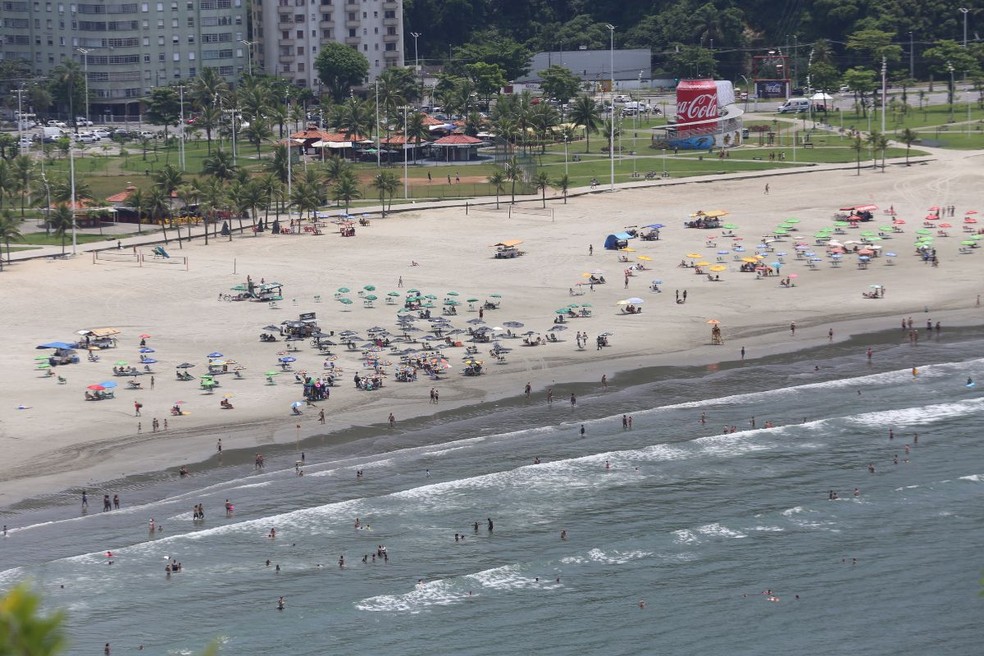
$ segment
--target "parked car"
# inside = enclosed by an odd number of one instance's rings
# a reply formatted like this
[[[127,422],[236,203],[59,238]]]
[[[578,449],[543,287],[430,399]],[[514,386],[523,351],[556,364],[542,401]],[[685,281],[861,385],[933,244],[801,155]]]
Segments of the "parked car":
[[[52,119],[47,122],[47,127],[62,128],[67,128],[67,124],[65,122]]]
[[[805,98],[792,98],[779,106],[777,111],[781,114],[788,113],[800,113],[810,111],[810,100]]]
[[[76,117],[75,121],[77,126],[82,127],[91,127],[94,125],[92,121],[84,117]]]

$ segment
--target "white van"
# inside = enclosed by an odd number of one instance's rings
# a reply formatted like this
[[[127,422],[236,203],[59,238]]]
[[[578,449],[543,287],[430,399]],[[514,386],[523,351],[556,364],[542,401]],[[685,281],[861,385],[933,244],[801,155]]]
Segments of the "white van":
[[[810,100],[806,98],[793,98],[786,101],[786,102],[779,106],[777,111],[781,114],[788,113],[797,113],[810,111]]]

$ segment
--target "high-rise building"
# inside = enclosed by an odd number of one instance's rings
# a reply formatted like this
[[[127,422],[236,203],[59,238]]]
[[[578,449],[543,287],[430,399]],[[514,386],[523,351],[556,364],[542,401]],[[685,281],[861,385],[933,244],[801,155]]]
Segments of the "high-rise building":
[[[246,65],[247,0],[165,0],[153,2],[100,1],[86,2],[58,2],[46,0],[1,0],[0,5],[0,59],[27,61],[37,75],[44,76],[65,60],[75,60],[85,70],[90,100],[90,112],[94,117],[138,113],[137,104],[153,87],[193,78],[205,67],[214,67],[231,83],[243,73]]]
[[[403,0],[253,0],[253,72],[290,79],[298,86],[317,89],[319,83],[315,62],[321,43],[333,41],[346,44],[363,54],[369,62],[369,82],[387,68],[404,65],[403,21]]]

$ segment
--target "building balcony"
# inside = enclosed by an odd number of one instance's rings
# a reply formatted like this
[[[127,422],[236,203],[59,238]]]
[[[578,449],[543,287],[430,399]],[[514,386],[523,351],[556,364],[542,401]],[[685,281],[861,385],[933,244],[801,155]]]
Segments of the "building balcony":
[[[345,20],[345,26],[347,29],[358,28],[361,24],[360,20]]]
[[[399,2],[392,0],[384,0],[382,8],[384,10],[399,10]]]
[[[383,36],[383,43],[398,43],[401,38],[399,34],[395,34],[391,35],[387,34]]]
[[[291,54],[289,55],[279,55],[277,59],[279,64],[291,64],[296,61],[296,55]]]
[[[345,37],[344,43],[347,45],[360,45],[361,41],[360,37]]]
[[[383,25],[386,27],[399,27],[399,18],[393,17],[395,18],[383,18]]]

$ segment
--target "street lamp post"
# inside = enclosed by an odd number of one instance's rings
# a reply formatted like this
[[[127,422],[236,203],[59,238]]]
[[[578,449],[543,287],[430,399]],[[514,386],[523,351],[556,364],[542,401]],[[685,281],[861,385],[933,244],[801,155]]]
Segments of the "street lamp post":
[[[967,19],[970,9],[965,7],[961,7],[958,9],[963,15],[963,47],[967,49]]]
[[[404,165],[404,190],[405,200],[408,200],[409,195],[408,192],[408,173],[407,140],[407,123],[408,119],[407,115],[408,105],[403,105],[404,119],[404,141],[403,145]]]
[[[87,68],[88,60],[87,56],[91,49],[83,48],[77,48],[77,52],[81,54],[83,58],[84,76],[85,102],[85,117],[88,122],[90,119],[89,104],[88,81]],[[966,45],[966,28],[965,30],[965,47]]]
[[[183,93],[185,88],[184,85],[178,85],[179,95],[179,124],[180,128],[179,135],[179,164],[183,172],[186,170],[185,151],[185,122],[183,110]]]
[[[910,79],[914,80],[914,48],[913,33],[910,29],[909,33],[910,39],[910,47],[909,52],[910,58]]]
[[[377,77],[375,81],[375,135],[377,167],[378,169],[381,165],[380,143],[379,134],[380,125],[379,112],[379,81]]]
[[[610,71],[611,75],[610,86],[611,109],[610,120],[610,138],[609,142],[610,160],[610,192],[614,192],[614,133],[615,127],[614,122],[615,118],[614,95],[615,84],[614,77],[614,36],[615,26],[611,24],[605,24],[610,31]]]
[[[881,117],[881,132],[884,136],[886,129],[887,95],[887,58],[883,56],[881,71],[881,79],[882,85],[881,94],[882,98]]]
[[[240,40],[240,44],[241,43],[246,46],[247,68],[247,75],[251,77],[252,76],[251,55],[251,48],[254,42],[246,40]]]
[[[950,107],[950,115],[949,122],[954,122],[954,97],[955,93],[954,82],[954,68],[950,62],[947,62],[947,69],[950,75],[949,101]]]

